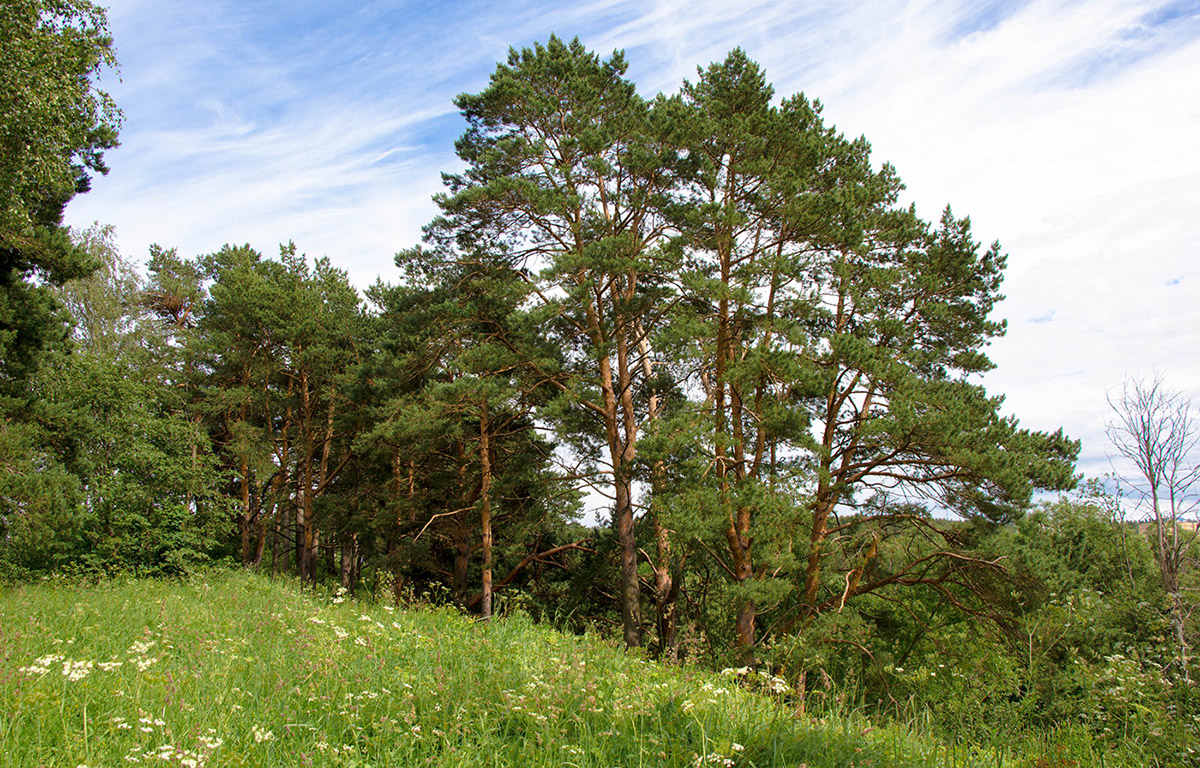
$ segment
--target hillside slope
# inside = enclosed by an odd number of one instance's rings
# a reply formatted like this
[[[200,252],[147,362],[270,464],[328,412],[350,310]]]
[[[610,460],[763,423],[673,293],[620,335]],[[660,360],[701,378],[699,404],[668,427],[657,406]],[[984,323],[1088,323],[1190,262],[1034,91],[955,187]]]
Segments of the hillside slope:
[[[742,688],[736,676],[661,665],[637,658],[593,638],[569,637],[516,616],[481,625],[450,610],[403,610],[313,596],[290,585],[247,574],[219,573],[185,582],[113,582],[91,587],[45,584],[9,589],[0,594],[0,767],[149,765],[206,766],[694,766],[943,766],[932,747],[896,731],[868,729],[861,723],[797,719],[781,699]]]

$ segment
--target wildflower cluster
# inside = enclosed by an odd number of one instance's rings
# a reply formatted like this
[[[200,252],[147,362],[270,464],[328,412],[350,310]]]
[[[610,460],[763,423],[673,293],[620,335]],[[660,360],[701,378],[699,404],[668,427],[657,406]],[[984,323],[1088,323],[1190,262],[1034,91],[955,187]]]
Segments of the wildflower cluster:
[[[694,755],[692,763],[693,768],[703,768],[703,766],[714,765],[730,768],[735,765],[735,757],[725,755],[719,752],[712,752],[702,755]],[[741,752],[746,748],[742,745],[735,742],[730,744],[730,752],[734,755]]]
[[[722,670],[720,674],[734,677],[742,685],[751,690],[760,690],[775,695],[783,695],[791,692],[791,687],[786,680],[774,675],[764,669],[754,670],[747,666],[736,668],[727,668]]]
[[[35,675],[39,676],[47,674],[53,666],[61,664],[61,674],[68,682],[76,682],[85,678],[95,669],[105,672],[111,672],[123,666],[125,661],[114,659],[100,662],[84,659],[72,659],[61,654],[47,654],[36,659],[26,666],[19,667],[18,671],[27,675]],[[131,657],[128,661],[143,672],[160,659],[145,656],[156,641],[134,642],[128,652]],[[68,641],[67,645],[73,645],[73,641]],[[62,644],[60,640],[55,644]]]
[[[18,669],[19,672],[31,675],[43,675],[49,672],[52,665],[64,660],[63,655],[53,654],[49,654],[38,658],[28,665]]]

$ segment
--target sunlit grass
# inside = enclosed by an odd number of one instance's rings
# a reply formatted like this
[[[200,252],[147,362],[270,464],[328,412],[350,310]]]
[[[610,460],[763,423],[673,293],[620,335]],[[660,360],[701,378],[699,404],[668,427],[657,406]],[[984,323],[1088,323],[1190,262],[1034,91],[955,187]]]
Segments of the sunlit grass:
[[[6,589],[0,596],[0,766],[115,766],[137,764],[185,766],[598,766],[888,766],[997,765],[995,757],[970,756],[948,761],[929,744],[899,730],[873,729],[856,717],[798,718],[781,696],[745,690],[734,676],[663,666],[627,653],[598,639],[566,636],[516,615],[483,625],[446,608],[403,610],[306,594],[294,586],[242,573],[220,573],[186,582],[112,582],[94,586],[45,584]]]

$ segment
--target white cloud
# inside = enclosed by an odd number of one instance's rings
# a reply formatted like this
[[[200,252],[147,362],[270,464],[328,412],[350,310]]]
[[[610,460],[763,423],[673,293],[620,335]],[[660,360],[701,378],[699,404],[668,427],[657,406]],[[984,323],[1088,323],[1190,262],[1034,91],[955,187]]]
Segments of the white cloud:
[[[509,46],[577,35],[594,50],[626,49],[632,77],[645,94],[674,88],[739,44],[762,65],[782,96],[802,90],[826,103],[826,118],[850,135],[866,134],[879,160],[894,163],[923,215],[934,218],[946,202],[971,217],[981,241],[1000,240],[1010,257],[1001,315],[1010,319],[1010,333],[991,348],[999,368],[986,379],[1028,427],[1062,427],[1085,442],[1082,469],[1092,475],[1105,471],[1105,391],[1127,375],[1159,366],[1175,388],[1200,389],[1200,154],[1194,140],[1200,133],[1200,18],[1163,15],[1164,3],[1097,0],[990,3],[956,1],[851,3],[756,0],[742,3],[610,0],[587,3],[450,3],[421,15],[380,1],[333,14],[327,3],[177,4],[154,0],[118,0],[111,11],[124,82],[109,85],[129,116],[121,148],[110,155],[111,174],[69,207],[71,223],[110,222],[131,254],[156,241],[191,254],[246,240],[267,253],[288,238],[312,255],[327,254],[361,286],[395,275],[391,256],[419,239],[420,227],[435,211],[428,198],[440,188],[439,171],[453,169],[454,94],[480,89]]]

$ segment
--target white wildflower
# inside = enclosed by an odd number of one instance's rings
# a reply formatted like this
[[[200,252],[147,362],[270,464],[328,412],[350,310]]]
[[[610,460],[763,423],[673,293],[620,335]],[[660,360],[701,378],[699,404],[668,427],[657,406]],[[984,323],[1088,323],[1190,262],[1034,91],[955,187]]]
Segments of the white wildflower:
[[[76,662],[69,660],[63,661],[62,674],[70,681],[77,681],[88,675],[93,667],[93,661],[80,661]]]
[[[202,736],[197,739],[200,746],[207,750],[213,750],[219,747],[223,744],[223,739],[206,736]]]
[[[29,666],[20,668],[18,671],[30,674],[46,674],[52,665],[58,662],[63,661],[65,657],[57,654],[53,654],[43,656],[37,659]]]
[[[156,643],[156,641],[151,640],[142,642],[136,641],[130,646],[129,655],[145,655]]]
[[[155,658],[139,658],[133,659],[132,663],[142,672],[146,671],[149,667],[158,662],[159,659]]]
[[[41,675],[49,672],[49,666],[39,666],[35,664],[19,668],[17,671],[28,674],[36,674]]]

